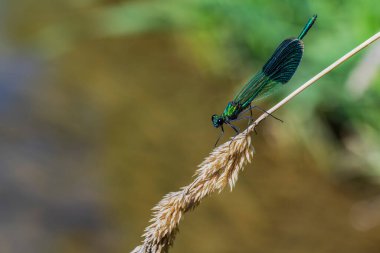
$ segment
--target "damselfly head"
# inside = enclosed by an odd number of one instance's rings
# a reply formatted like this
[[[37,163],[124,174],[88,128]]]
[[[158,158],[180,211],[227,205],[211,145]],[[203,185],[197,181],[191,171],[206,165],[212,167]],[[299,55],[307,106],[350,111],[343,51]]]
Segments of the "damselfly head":
[[[211,119],[214,127],[217,128],[224,124],[224,120],[223,117],[218,115],[214,114]]]

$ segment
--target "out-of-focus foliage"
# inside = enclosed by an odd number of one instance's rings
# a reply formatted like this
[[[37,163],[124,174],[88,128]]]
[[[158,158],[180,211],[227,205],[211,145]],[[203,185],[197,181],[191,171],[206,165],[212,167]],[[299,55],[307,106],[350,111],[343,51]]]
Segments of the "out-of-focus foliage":
[[[31,252],[127,252],[137,245],[149,218],[151,207],[166,193],[189,183],[196,167],[213,146],[219,132],[211,126],[210,118],[213,113],[220,113],[242,83],[258,70],[280,42],[286,37],[297,36],[310,15],[319,14],[316,24],[305,38],[305,53],[300,67],[291,82],[279,93],[259,103],[266,108],[358,44],[380,30],[380,2],[371,0],[275,1],[221,0],[141,1],[101,0],[39,1],[1,1],[0,54],[0,131],[2,138],[0,145],[0,176],[2,203],[0,210],[0,253]],[[378,42],[332,72],[276,113],[286,124],[270,119],[259,127],[254,143],[257,153],[233,192],[211,197],[184,221],[172,252],[379,252],[380,204],[379,178],[380,172],[380,70]]]

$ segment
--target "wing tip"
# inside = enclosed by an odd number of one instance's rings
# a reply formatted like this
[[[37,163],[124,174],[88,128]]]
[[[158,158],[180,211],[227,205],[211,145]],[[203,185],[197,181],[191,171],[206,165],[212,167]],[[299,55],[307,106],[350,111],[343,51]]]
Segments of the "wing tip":
[[[267,76],[274,81],[276,81],[284,84],[289,81],[294,74],[301,60],[303,53],[304,46],[302,41],[297,38],[285,40],[279,45],[271,57],[263,67],[262,72]]]

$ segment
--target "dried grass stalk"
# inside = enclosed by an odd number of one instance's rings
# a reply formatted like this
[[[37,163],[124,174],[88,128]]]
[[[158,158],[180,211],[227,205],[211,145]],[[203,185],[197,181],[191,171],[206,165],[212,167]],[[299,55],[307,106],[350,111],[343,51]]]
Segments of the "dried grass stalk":
[[[195,180],[189,185],[184,187],[179,191],[167,194],[153,209],[153,216],[150,221],[151,223],[145,230],[143,244],[135,248],[131,253],[165,253],[173,243],[178,230],[178,226],[182,216],[187,212],[193,209],[200,204],[201,200],[214,192],[221,192],[228,183],[231,191],[237,180],[239,171],[243,169],[246,164],[251,162],[254,149],[251,144],[251,134],[256,126],[270,114],[264,113],[250,126],[236,137],[214,149],[208,157],[200,164],[195,176]],[[380,38],[380,32],[379,32],[345,55],[315,76],[281,101],[269,110],[268,113],[272,113],[282,106],[323,76],[364,48],[375,41]]]

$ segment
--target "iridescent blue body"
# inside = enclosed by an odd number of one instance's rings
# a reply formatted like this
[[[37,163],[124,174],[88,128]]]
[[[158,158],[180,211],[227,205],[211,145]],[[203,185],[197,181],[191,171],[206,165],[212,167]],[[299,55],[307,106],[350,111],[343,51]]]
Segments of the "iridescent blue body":
[[[276,88],[288,82],[294,74],[302,58],[304,46],[302,40],[314,23],[318,15],[314,15],[305,26],[298,37],[284,40],[277,48],[273,54],[260,71],[256,74],[245,84],[240,92],[236,95],[232,101],[228,103],[221,115],[213,115],[212,120],[213,126],[217,128],[221,127],[223,133],[223,124],[228,124],[237,132],[238,132],[237,128],[232,125],[231,122],[237,120],[242,111],[251,110],[251,104],[254,99],[268,95],[272,91]]]

